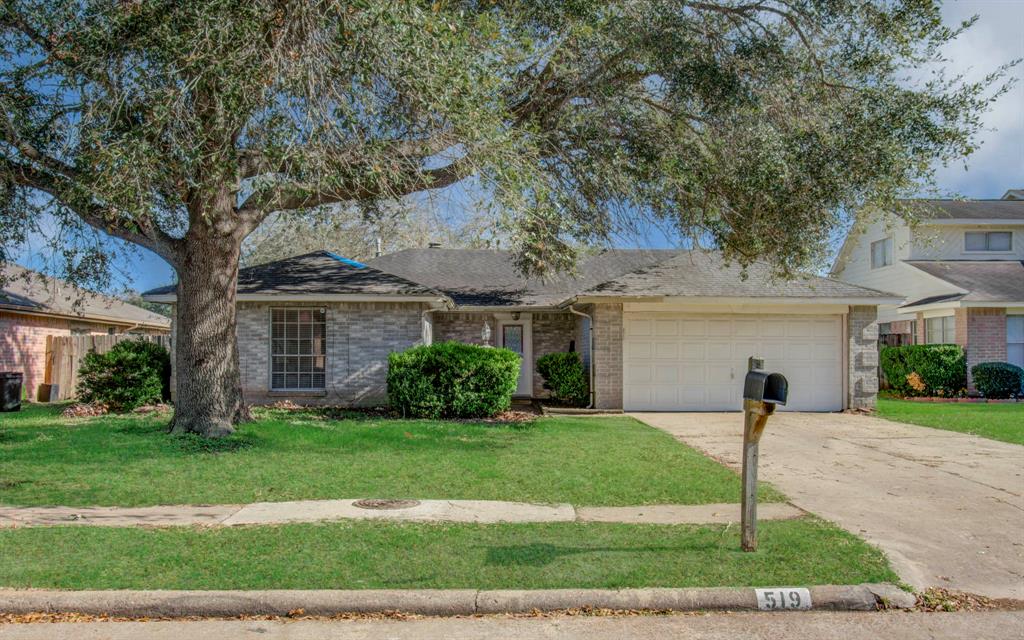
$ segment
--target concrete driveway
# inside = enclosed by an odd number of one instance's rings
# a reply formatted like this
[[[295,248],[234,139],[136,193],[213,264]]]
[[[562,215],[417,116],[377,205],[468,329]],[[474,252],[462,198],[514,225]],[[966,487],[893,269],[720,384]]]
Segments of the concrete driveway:
[[[879,418],[846,414],[781,413],[771,417],[761,441],[759,478],[779,488],[799,507],[834,522],[884,549],[903,580],[918,588],[938,586],[998,597],[1024,599],[1024,447],[962,434],[886,421]],[[635,413],[633,417],[669,433],[731,467],[740,469],[742,415],[738,413]]]

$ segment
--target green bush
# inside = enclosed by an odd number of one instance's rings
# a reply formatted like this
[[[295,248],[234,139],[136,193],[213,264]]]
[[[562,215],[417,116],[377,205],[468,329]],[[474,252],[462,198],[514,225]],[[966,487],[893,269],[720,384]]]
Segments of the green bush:
[[[588,399],[588,382],[581,358],[577,352],[560,352],[545,355],[537,360],[537,370],[545,380],[544,387],[551,390],[553,399],[574,406],[581,406],[586,404]]]
[[[971,372],[975,387],[983,395],[988,398],[1008,398],[1012,396],[1021,396],[1024,385],[1024,369],[1015,365],[1004,362],[986,362],[977,364],[971,368]]]
[[[117,343],[110,351],[104,354],[93,352],[86,354],[79,370],[78,395],[82,402],[106,404],[110,410],[116,412],[130,411],[140,406],[169,400],[170,358],[166,349],[159,344],[143,340],[130,340]]]
[[[960,346],[947,344],[888,346],[881,351],[881,367],[890,385],[903,396],[955,396],[966,387],[966,362],[963,350]]]
[[[507,349],[483,347],[456,342],[446,342],[414,347],[403,352],[390,354],[387,378],[388,392],[391,405],[405,416],[424,418],[470,418],[489,417],[508,409],[517,384],[521,360],[519,355]]]

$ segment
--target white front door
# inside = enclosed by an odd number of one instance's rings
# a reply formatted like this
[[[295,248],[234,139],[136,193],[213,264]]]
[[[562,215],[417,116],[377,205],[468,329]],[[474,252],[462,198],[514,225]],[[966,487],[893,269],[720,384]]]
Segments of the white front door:
[[[742,405],[742,388],[749,355],[765,358],[766,369],[783,373],[789,383],[789,401],[781,410],[818,411],[837,411],[843,409],[842,382],[842,318],[838,315],[708,315],[673,313],[635,313],[624,315],[624,405],[627,410],[665,411],[738,411]]]
[[[529,314],[519,314],[517,319],[514,314],[498,314],[498,336],[497,345],[513,351],[520,355],[522,359],[517,387],[514,396],[531,397],[533,384],[532,369],[532,323]]]

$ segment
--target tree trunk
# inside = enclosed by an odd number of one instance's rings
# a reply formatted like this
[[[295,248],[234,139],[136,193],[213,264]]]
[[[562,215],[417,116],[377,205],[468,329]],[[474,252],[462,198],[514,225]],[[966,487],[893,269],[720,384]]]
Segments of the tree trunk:
[[[177,287],[175,362],[176,387],[175,412],[170,431],[177,433],[195,433],[208,437],[222,437],[234,432],[234,425],[250,418],[242,395],[236,329],[236,292],[241,241],[211,233],[214,237],[193,237],[186,243],[178,272],[179,282]]]

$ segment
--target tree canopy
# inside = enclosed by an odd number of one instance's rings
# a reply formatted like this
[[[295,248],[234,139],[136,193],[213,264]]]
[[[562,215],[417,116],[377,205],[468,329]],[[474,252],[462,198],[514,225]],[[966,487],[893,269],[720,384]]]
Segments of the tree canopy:
[[[619,3],[525,1],[521,2],[227,1],[10,0],[0,10],[0,106],[3,110],[0,207],[4,251],[35,227],[42,211],[54,215],[64,231],[93,228],[151,249],[177,267],[177,246],[194,224],[214,225],[226,214],[247,234],[272,211],[302,209],[328,203],[391,199],[420,190],[439,189],[474,174],[488,195],[496,217],[513,232],[523,267],[541,271],[569,264],[574,240],[599,241],[646,219],[714,245],[741,260],[765,257],[785,272],[813,264],[842,212],[870,204],[883,206],[928,182],[934,164],[970,153],[989,85],[936,77],[914,84],[903,78],[906,71],[934,60],[938,48],[958,31],[943,25],[935,1],[791,0],[640,0]]]

